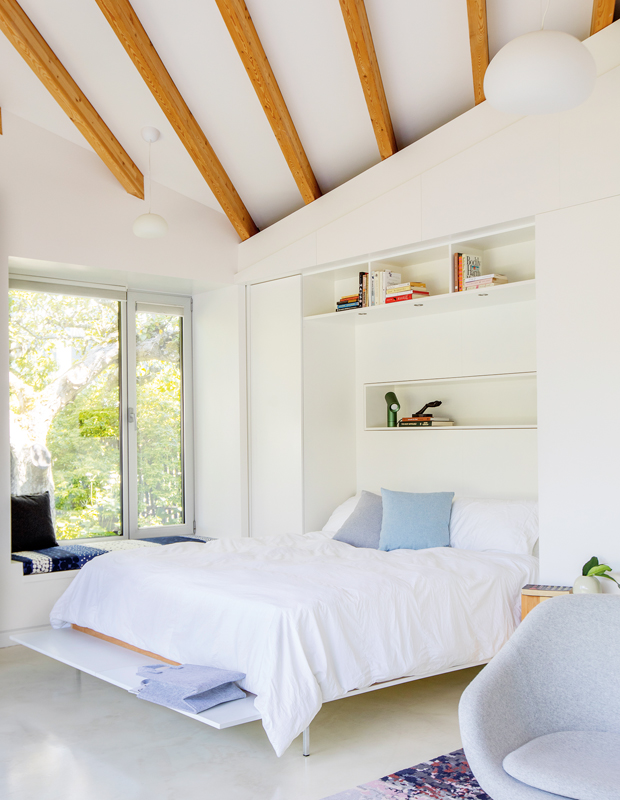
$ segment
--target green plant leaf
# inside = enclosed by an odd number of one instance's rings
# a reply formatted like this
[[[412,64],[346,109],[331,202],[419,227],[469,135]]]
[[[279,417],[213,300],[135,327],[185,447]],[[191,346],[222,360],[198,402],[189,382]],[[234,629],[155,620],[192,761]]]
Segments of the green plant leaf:
[[[602,575],[606,572],[611,571],[611,567],[607,565],[602,564],[597,566],[592,567],[588,572],[588,576],[598,576]]]
[[[583,567],[582,571],[582,575],[587,576],[591,573],[588,572],[594,567],[598,566],[599,564],[598,558],[594,555]]]
[[[603,574],[599,577],[603,577],[611,580],[614,582],[620,587],[620,583],[618,583],[618,581],[610,575],[604,574]]]

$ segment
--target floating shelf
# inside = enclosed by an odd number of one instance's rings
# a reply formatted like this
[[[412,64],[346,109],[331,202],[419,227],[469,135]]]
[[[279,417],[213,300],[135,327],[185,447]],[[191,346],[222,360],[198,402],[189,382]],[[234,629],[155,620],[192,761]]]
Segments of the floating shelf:
[[[438,294],[419,300],[406,300],[402,302],[364,308],[354,308],[347,311],[334,311],[328,314],[317,314],[303,318],[307,322],[318,322],[335,323],[341,325],[366,325],[376,322],[388,322],[399,319],[409,319],[430,314],[444,314],[454,311],[466,311],[511,303],[520,303],[536,299],[536,279],[514,283],[509,283],[469,292],[453,292],[449,294]]]
[[[491,287],[475,291],[459,292],[436,295],[420,300],[413,300],[339,312],[308,316],[304,318],[306,322],[351,325],[367,324],[412,318],[434,314],[484,308],[490,306],[508,304],[535,300],[535,278]]]
[[[398,427],[394,428],[382,427],[368,427],[364,429],[367,431],[418,431],[423,430],[430,431],[449,430],[447,431],[461,430],[507,430],[512,429],[519,430],[526,429],[537,430],[537,425],[495,425],[463,426],[453,425],[455,426],[446,426],[430,427],[424,426]]]

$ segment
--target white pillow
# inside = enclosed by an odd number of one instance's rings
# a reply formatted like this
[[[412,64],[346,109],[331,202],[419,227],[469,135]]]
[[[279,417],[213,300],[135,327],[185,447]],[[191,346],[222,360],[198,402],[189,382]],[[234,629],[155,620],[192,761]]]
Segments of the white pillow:
[[[361,491],[354,496],[350,498],[337,507],[331,515],[329,519],[322,529],[323,532],[336,533],[342,526],[353,512],[361,496]]]
[[[531,555],[538,538],[538,505],[537,501],[458,498],[453,503],[450,522],[450,545],[455,548],[480,551],[488,550]]]

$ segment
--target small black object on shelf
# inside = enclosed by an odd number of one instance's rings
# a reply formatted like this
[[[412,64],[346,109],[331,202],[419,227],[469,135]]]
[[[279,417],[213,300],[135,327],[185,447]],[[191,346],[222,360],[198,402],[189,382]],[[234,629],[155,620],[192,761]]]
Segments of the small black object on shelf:
[[[425,416],[426,409],[439,407],[442,403],[442,401],[432,401],[423,406],[419,411],[415,412],[412,416],[414,417]],[[433,416],[431,414],[427,416]]]

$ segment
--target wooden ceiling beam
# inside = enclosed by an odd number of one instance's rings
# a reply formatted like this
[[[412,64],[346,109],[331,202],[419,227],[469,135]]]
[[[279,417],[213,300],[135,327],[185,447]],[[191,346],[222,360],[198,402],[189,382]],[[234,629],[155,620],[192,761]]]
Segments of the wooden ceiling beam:
[[[309,203],[321,196],[321,192],[271,67],[244,0],[215,0],[255,91],[305,203]]]
[[[590,35],[593,35],[609,25],[613,22],[615,6],[615,0],[593,0],[593,7],[592,14]]]
[[[14,0],[0,0],[0,28],[102,160],[119,181],[128,193],[141,199],[144,197],[144,180],[142,174],[96,111],[18,3]]]
[[[476,105],[485,100],[484,90],[483,86],[485,73],[489,63],[489,56],[486,7],[486,0],[467,0],[467,8],[474,94]]]
[[[390,114],[366,11],[364,0],[340,0],[341,9],[370,116],[381,157],[385,159],[397,152],[397,146]]]
[[[128,0],[95,0],[156,100],[242,240],[247,239],[256,233],[258,229],[199,125],[190,110],[163,63],[134,10]]]

